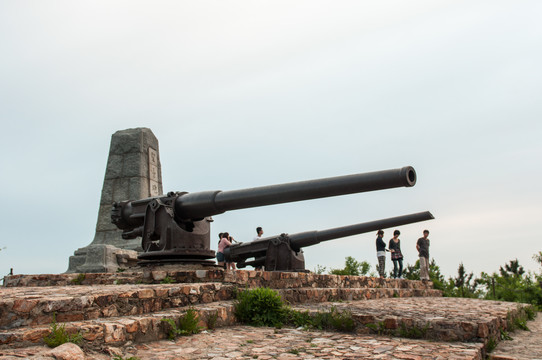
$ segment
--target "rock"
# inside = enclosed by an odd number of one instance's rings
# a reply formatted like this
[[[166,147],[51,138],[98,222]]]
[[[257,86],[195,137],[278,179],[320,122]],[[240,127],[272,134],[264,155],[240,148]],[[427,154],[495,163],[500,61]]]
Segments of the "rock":
[[[80,347],[75,344],[71,343],[65,343],[53,349],[44,355],[49,355],[53,356],[56,360],[85,360],[85,355],[83,351]]]

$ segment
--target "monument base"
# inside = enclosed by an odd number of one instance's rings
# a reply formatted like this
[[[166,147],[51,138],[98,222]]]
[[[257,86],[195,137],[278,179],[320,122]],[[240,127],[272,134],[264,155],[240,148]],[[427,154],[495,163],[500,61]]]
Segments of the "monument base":
[[[73,257],[72,255],[69,260],[69,267],[66,273],[114,273],[120,268],[129,268],[137,265],[137,251],[122,249],[111,245],[99,244],[95,244],[76,250]]]

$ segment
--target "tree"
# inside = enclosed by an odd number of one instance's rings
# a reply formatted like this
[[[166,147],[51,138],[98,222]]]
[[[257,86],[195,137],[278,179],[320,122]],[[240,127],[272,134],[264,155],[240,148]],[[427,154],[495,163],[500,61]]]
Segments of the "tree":
[[[517,278],[521,276],[525,273],[525,271],[523,267],[519,265],[519,263],[517,259],[509,261],[509,264],[505,264],[504,270],[502,266],[501,265],[500,270],[501,276],[506,277],[513,276]]]
[[[349,256],[345,258],[345,267],[342,269],[331,269],[330,273],[336,275],[344,275],[363,276],[368,274],[370,270],[370,264],[365,261],[360,262],[356,261],[353,257]]]

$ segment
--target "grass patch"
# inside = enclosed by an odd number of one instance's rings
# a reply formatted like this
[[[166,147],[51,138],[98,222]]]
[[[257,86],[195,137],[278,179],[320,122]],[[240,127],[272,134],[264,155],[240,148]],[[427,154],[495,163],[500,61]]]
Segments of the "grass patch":
[[[351,332],[355,330],[356,324],[350,311],[346,310],[340,311],[335,307],[331,307],[329,311],[313,313],[312,314],[308,311],[300,311],[294,310],[287,306],[276,291],[268,288],[257,288],[255,289],[238,291],[236,300],[234,304],[234,313],[238,320],[243,323],[256,326],[272,326],[280,329],[283,325],[287,325],[309,329],[332,330],[346,332]]]

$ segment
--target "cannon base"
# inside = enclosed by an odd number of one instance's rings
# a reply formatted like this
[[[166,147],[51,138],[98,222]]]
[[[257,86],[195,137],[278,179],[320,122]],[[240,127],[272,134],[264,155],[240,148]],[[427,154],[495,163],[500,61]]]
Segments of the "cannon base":
[[[190,265],[188,264],[211,265],[215,265],[214,256],[215,258],[215,252],[211,250],[204,250],[200,249],[196,250],[192,249],[184,249],[182,250],[177,249],[173,250],[167,250],[147,252],[143,253],[138,256],[138,265],[159,264],[183,264]]]
[[[216,262],[212,260],[200,260],[190,259],[174,258],[170,259],[166,258],[160,259],[140,260],[136,263],[140,266],[159,265],[173,265],[177,264],[189,266],[192,265],[196,266],[200,265],[205,266],[216,266]]]

